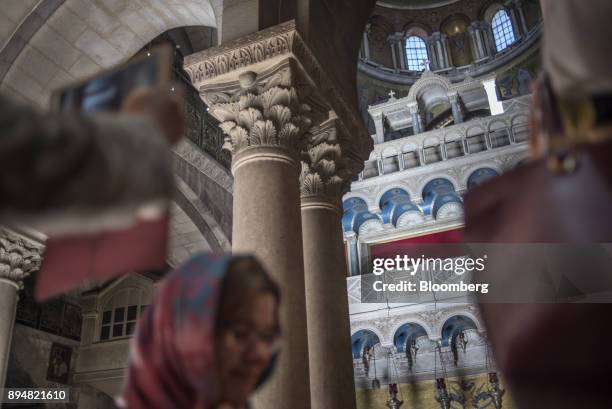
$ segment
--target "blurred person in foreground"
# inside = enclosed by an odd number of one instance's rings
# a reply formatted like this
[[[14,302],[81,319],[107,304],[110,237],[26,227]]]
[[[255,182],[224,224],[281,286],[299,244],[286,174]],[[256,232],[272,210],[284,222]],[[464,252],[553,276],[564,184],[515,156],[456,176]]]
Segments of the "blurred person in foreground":
[[[129,409],[247,409],[249,395],[270,376],[280,342],[279,306],[280,300],[279,289],[255,258],[248,256],[211,255],[203,254],[193,258],[165,278],[155,298],[138,324],[135,336],[132,340],[127,378],[122,397],[118,399],[119,407]]]
[[[0,94],[0,224],[28,224],[45,232],[56,233],[92,231],[126,225],[145,204],[166,205],[173,195],[174,183],[169,146],[179,141],[184,132],[184,121],[182,111],[182,93],[155,89],[141,89],[133,92],[124,99],[122,112],[85,115],[74,113],[44,113],[18,103]]]
[[[570,253],[578,254],[581,248],[595,249],[592,254],[611,258],[601,246],[584,246],[596,243],[612,243],[612,66],[612,55],[609,50],[612,39],[612,2],[608,0],[541,0],[544,17],[544,42],[542,51],[544,75],[535,88],[531,135],[534,161],[472,190],[465,198],[466,220],[465,238],[469,242],[523,243],[571,243]],[[480,307],[497,362],[519,408],[563,409],[568,408],[612,408],[612,398],[609,387],[612,353],[607,346],[607,340],[612,338],[612,328],[609,324],[612,308],[608,303],[520,304],[481,303]],[[612,274],[612,270],[603,264],[594,270],[589,267],[591,260],[573,258],[575,278],[602,282]],[[522,260],[506,260],[513,280],[520,280]],[[561,269],[551,268],[548,272],[551,277]]]

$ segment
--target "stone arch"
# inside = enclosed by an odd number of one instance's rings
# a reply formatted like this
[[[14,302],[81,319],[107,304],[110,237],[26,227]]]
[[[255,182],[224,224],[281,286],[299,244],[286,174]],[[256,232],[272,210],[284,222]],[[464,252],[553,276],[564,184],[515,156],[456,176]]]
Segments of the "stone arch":
[[[60,2],[43,0],[23,19],[0,52],[0,56],[7,64],[8,68],[0,74],[2,86],[15,96],[35,105],[44,106],[48,104],[51,90],[114,65],[132,56],[161,33],[177,27],[194,26],[217,27],[216,16],[210,0],[141,0],[138,4],[134,2],[105,0]]]
[[[470,317],[465,315],[462,313],[457,313],[459,314],[454,314],[446,319],[442,324],[440,334],[443,345],[447,345],[451,338],[457,330],[461,331],[467,329],[474,329],[480,332],[480,330],[476,321]]]
[[[405,352],[406,345],[407,341],[413,339],[416,341],[417,337],[425,336],[429,339],[429,335],[426,331],[421,325],[411,322],[407,322],[403,324],[393,332],[393,344],[397,352]]]
[[[428,88],[436,85],[440,87],[445,91],[452,89],[452,84],[448,78],[438,75],[430,71],[426,71],[416,83],[410,88],[409,93],[407,98],[409,102],[416,102],[418,97]]]
[[[490,169],[496,172],[498,176],[503,174],[503,169],[497,164],[488,160],[487,162],[480,163],[471,167],[463,174],[462,183],[462,187],[469,188],[469,181],[472,176],[477,171],[481,169]]]
[[[449,132],[448,132],[444,135],[443,139],[445,143],[447,142],[451,142],[459,140],[463,140],[464,136],[462,133],[454,130]]]
[[[422,146],[423,150],[425,148],[437,146],[440,146],[442,142],[441,141],[438,137],[431,136],[423,140]]]
[[[372,347],[378,344],[381,344],[382,339],[381,334],[376,330],[378,329],[367,327],[369,328],[361,328],[354,331],[351,335],[351,346],[353,359],[358,359],[362,357],[363,349],[367,346]]]
[[[352,192],[349,192],[343,197],[342,202],[343,204],[351,199],[360,199],[368,208],[370,207],[371,199],[363,193],[361,192],[356,192],[350,191]]]
[[[508,130],[509,126],[507,122],[502,120],[494,120],[489,123],[487,127],[487,132],[490,132],[504,128]]]
[[[386,185],[376,196],[374,202],[375,206],[380,210],[380,202],[383,196],[388,192],[394,189],[401,189],[407,193],[411,200],[414,198],[413,192],[411,192],[409,186],[402,182],[397,182],[392,184]]]
[[[469,136],[483,133],[486,131],[485,127],[481,124],[475,124],[466,128],[465,134]]]
[[[416,36],[421,38],[426,41],[433,31],[430,27],[425,24],[412,22],[405,25],[402,30],[405,38],[412,36]]]
[[[396,148],[392,146],[388,146],[382,151],[381,156],[383,158],[385,158],[398,155],[398,152]]]
[[[505,10],[505,8],[501,2],[495,0],[495,1],[489,3],[484,6],[481,10],[479,14],[479,18],[484,21],[491,25],[493,19],[496,13],[501,10]]]
[[[439,175],[433,175],[426,179],[421,182],[419,186],[418,192],[422,195],[424,189],[427,185],[429,183],[436,179],[444,179],[448,181],[453,187],[455,192],[456,190],[457,192],[459,185],[458,183],[452,176],[448,175],[441,176]]]
[[[407,142],[402,145],[401,152],[404,153],[415,151],[418,151],[419,147],[416,143],[412,142]]]
[[[460,309],[462,310],[446,311],[441,314],[440,319],[436,322],[433,333],[437,336],[441,337],[443,328],[447,321],[454,316],[464,316],[468,318],[473,321],[475,325],[477,330],[481,333],[485,331],[479,318],[472,312],[467,309]]]
[[[410,317],[408,319],[401,321],[396,324],[391,328],[390,333],[393,338],[393,341],[395,341],[395,338],[399,330],[403,327],[408,324],[412,324],[416,325],[420,327],[424,330],[426,336],[429,338],[434,334],[430,325],[424,321],[417,318]]]
[[[529,118],[526,114],[520,113],[512,117],[510,121],[510,128],[515,142],[523,142],[527,140],[528,136],[529,122]]]

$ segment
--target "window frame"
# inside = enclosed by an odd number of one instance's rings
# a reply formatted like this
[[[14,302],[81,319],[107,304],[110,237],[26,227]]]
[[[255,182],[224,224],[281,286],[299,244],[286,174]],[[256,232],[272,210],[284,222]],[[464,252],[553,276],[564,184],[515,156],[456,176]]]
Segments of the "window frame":
[[[414,34],[410,34],[404,38],[404,46],[405,58],[406,66],[409,71],[417,72],[421,72],[425,71],[426,67],[425,65],[422,65],[424,60],[430,61],[429,51],[425,39],[418,35]],[[409,47],[409,41],[414,38],[418,39],[422,43],[423,47]],[[411,61],[418,61],[419,69],[415,69],[411,68]],[[411,51],[417,53],[415,58],[411,55]],[[425,59],[417,59],[422,56],[423,50]]]
[[[134,333],[138,319],[143,315],[147,306],[148,294],[144,289],[128,288],[117,292],[107,300],[101,312],[98,326],[99,330],[97,340],[99,342],[106,342],[130,338]],[[137,291],[136,300],[130,297],[132,291]]]
[[[510,15],[508,11],[504,8],[501,8],[494,13],[490,23],[491,25],[491,30],[497,54],[504,51],[517,42],[517,34]]]

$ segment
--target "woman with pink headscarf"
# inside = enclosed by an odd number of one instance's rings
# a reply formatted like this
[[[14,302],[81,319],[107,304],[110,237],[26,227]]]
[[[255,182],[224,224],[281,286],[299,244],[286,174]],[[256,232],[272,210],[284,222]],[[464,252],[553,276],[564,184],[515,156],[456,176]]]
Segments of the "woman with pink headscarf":
[[[247,407],[249,396],[269,375],[278,350],[280,334],[278,311],[280,296],[278,288],[255,258],[202,254],[192,259],[165,279],[152,303],[139,323],[132,345],[127,380],[118,406],[128,409],[242,409]]]

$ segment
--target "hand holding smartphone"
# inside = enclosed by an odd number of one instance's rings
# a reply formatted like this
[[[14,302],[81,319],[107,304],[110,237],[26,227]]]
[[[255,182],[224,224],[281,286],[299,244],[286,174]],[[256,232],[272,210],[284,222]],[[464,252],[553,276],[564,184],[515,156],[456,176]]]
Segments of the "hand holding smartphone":
[[[160,129],[170,144],[174,144],[180,140],[184,132],[183,104],[184,94],[182,88],[171,84],[172,52],[170,46],[159,46],[114,68],[97,74],[79,82],[57,90],[52,94],[52,109],[57,112],[75,112],[86,113],[109,112],[123,112],[136,115],[143,115],[149,117]]]

